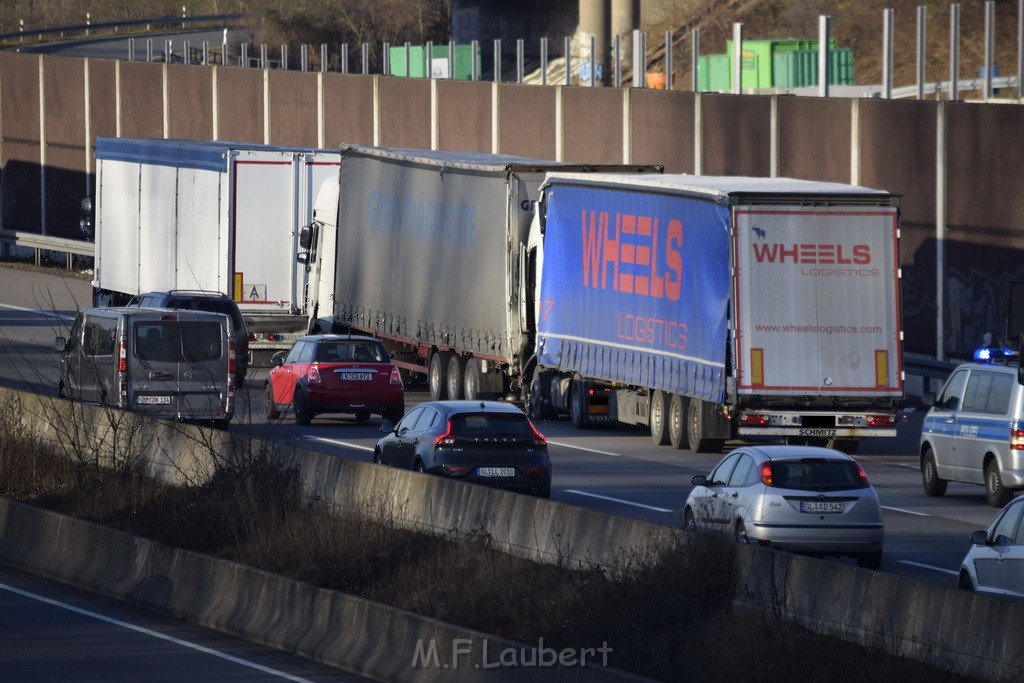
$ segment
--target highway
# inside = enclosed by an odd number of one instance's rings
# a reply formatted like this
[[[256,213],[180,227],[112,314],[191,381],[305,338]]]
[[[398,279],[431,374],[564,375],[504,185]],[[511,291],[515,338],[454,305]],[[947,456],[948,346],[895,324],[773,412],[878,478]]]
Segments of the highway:
[[[722,455],[699,454],[654,445],[645,430],[614,428],[577,431],[565,420],[546,420],[537,424],[548,439],[554,470],[552,499],[558,502],[670,524],[680,523],[680,511],[695,474],[707,474]],[[996,511],[985,503],[984,487],[951,483],[945,498],[928,498],[923,494],[915,455],[923,414],[919,410],[900,426],[898,437],[863,444],[857,456],[883,501],[886,528],[886,545],[882,571],[942,586],[955,587],[958,566],[969,545],[969,532],[986,526]],[[58,357],[52,346],[58,331],[65,331],[75,310],[90,305],[90,281],[0,267],[0,383],[55,394]],[[287,419],[275,427],[279,440],[307,449],[368,462],[379,433],[379,419],[361,425],[348,418],[317,417],[311,426],[299,427]],[[262,393],[266,369],[253,370],[242,393],[232,430],[264,429]],[[428,397],[424,391],[408,390],[406,409]]]

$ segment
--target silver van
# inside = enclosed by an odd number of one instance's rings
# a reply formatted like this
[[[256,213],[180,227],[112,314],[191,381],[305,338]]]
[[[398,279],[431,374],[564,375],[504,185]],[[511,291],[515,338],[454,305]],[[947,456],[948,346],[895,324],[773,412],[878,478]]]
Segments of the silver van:
[[[57,337],[56,348],[62,353],[58,394],[62,398],[69,398],[143,412],[155,418],[213,421],[226,425],[234,411],[236,362],[230,317],[221,313],[132,307],[85,309],[78,314],[67,337]]]
[[[985,485],[987,501],[992,507],[1003,507],[1018,490],[1024,489],[1024,387],[1019,365],[1015,362],[976,362],[959,365],[951,374],[924,419],[919,452],[924,492],[929,496],[944,496],[949,481]]]

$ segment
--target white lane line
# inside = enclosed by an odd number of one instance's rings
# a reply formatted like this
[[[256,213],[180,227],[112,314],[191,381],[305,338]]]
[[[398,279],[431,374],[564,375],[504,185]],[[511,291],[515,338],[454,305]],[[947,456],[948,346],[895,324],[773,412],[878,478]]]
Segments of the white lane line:
[[[881,506],[883,509],[918,516],[927,517],[931,517],[932,515],[925,513],[899,508],[887,506]]]
[[[659,512],[669,513],[673,510],[638,503],[578,490],[570,489],[564,492],[582,496],[594,498],[602,500]]]
[[[5,304],[0,304],[0,308],[36,314],[48,317],[53,317],[65,320],[73,320],[75,316],[70,316],[63,314],[46,311],[41,311],[34,309],[27,308]]]
[[[339,440],[320,437],[304,436],[305,439],[322,443],[333,445],[338,445],[343,447],[371,452],[373,451],[373,447],[363,445]]]
[[[907,560],[899,560],[898,563],[925,569],[947,574],[957,576],[959,571],[942,568]]]
[[[306,679],[283,672],[193,643],[170,636],[139,626],[122,621],[20,589],[0,583],[0,589],[4,590],[54,606],[133,631],[201,652],[271,675],[293,681],[304,683],[312,683]]]
[[[615,457],[621,457],[621,454],[617,453],[582,447],[561,442],[550,440],[546,441],[551,444],[566,448],[604,455]]]

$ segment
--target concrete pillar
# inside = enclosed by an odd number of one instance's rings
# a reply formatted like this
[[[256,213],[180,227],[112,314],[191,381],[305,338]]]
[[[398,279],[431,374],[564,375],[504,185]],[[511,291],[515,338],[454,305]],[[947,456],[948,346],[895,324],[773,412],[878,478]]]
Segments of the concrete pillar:
[[[579,5],[580,20],[579,25],[580,41],[579,50],[589,53],[590,37],[594,37],[595,64],[599,67],[601,74],[601,80],[595,79],[595,84],[608,84],[610,74],[610,28],[611,0],[580,0]],[[590,61],[591,55],[585,54],[586,61]]]

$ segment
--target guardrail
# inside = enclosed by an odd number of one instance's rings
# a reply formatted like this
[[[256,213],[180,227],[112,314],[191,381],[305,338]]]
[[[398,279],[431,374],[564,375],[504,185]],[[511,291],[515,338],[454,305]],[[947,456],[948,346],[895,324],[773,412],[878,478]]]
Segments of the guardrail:
[[[17,231],[0,230],[0,245],[3,245],[3,255],[7,259],[11,245],[35,250],[34,261],[37,266],[42,265],[42,252],[60,252],[66,254],[67,269],[71,270],[73,266],[73,259],[75,255],[94,257],[95,247],[93,243],[84,241]]]
[[[23,40],[27,37],[34,37],[40,41],[46,36],[51,36],[61,39],[66,38],[68,34],[77,35],[89,35],[97,31],[112,30],[116,33],[122,28],[141,28],[148,31],[155,26],[181,25],[184,29],[186,25],[207,24],[217,24],[225,26],[229,23],[235,23],[244,18],[245,14],[237,13],[235,14],[222,14],[155,18],[82,24],[19,31],[0,34],[0,43],[5,43],[14,39]]]

